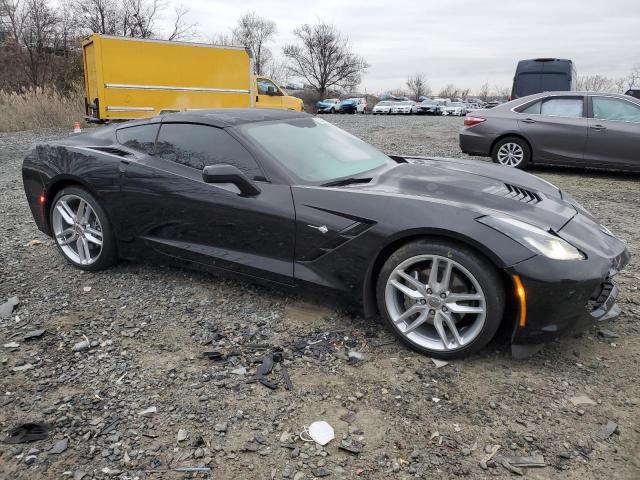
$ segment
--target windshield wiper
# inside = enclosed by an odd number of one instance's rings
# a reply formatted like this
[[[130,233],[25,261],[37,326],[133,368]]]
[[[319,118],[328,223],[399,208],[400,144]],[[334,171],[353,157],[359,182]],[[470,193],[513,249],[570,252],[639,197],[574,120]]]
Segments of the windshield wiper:
[[[367,183],[371,182],[372,178],[370,177],[348,177],[350,178],[345,178],[338,180],[333,181],[320,185],[325,187],[338,186],[343,186],[352,184],[363,183]]]

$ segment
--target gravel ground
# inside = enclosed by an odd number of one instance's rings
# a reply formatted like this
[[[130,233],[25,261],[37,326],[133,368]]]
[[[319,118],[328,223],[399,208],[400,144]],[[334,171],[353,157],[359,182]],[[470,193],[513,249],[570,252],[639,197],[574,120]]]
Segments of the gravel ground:
[[[594,330],[553,343],[528,361],[511,360],[506,339],[497,339],[478,355],[437,368],[432,360],[405,349],[374,322],[352,318],[333,308],[287,293],[164,266],[123,263],[103,273],[83,273],[65,264],[51,240],[37,230],[25,202],[20,173],[21,159],[30,144],[65,135],[60,129],[0,135],[0,304],[13,295],[20,299],[10,318],[0,319],[0,433],[26,422],[43,422],[50,427],[48,439],[21,445],[0,444],[0,478],[132,478],[173,479],[195,475],[174,471],[179,467],[207,466],[211,470],[200,478],[310,479],[315,477],[388,479],[509,477],[520,474],[533,479],[640,479],[640,355],[639,228],[640,191],[637,176],[551,169],[533,172],[569,191],[626,242],[635,257],[620,277],[622,317],[603,331]],[[460,156],[456,141],[460,118],[344,116],[324,117],[390,153]],[[301,440],[297,434],[316,419],[329,421],[337,437],[324,448]],[[277,385],[275,391],[255,381],[256,364],[276,347],[282,348],[284,358],[266,378]],[[499,456],[542,454],[546,467],[508,470]],[[345,358],[350,349],[363,354],[363,360],[351,366]],[[204,351],[222,351],[227,361],[209,360]],[[43,336],[25,341],[25,333],[45,328]],[[498,447],[497,456],[487,464],[481,460]],[[575,406],[579,395],[592,400]],[[287,373],[293,389],[285,389]]]

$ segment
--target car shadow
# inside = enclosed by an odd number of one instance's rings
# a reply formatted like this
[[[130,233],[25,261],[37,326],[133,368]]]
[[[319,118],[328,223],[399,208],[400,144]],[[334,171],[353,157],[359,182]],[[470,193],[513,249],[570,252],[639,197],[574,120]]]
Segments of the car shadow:
[[[588,175],[599,178],[608,178],[614,180],[628,180],[633,179],[640,180],[640,172],[617,170],[600,169],[585,167],[573,167],[549,165],[531,165],[527,170],[528,172],[533,174],[542,173],[557,173],[569,176],[575,176],[575,177]]]

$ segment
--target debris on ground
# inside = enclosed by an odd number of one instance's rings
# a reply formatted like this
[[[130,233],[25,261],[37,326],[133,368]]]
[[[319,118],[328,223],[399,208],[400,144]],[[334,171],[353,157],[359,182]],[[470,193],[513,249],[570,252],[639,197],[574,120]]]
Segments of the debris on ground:
[[[436,368],[440,368],[445,366],[449,364],[449,362],[442,360],[434,358],[431,358],[431,359],[434,364]]]
[[[594,401],[588,397],[584,395],[578,395],[580,396],[575,396],[570,398],[569,400],[574,406],[587,405],[597,405],[597,402]]]
[[[3,440],[3,443],[12,444],[28,443],[46,439],[48,435],[49,429],[46,425],[39,423],[24,423],[12,429],[7,435],[6,439]]]
[[[487,470],[488,468],[488,462],[490,462],[497,453],[501,447],[500,445],[494,445],[492,446],[486,446],[488,447],[484,449],[486,454],[480,461],[480,465],[483,470]]]
[[[611,339],[618,338],[621,336],[616,333],[608,329],[604,328],[600,328],[598,331],[598,335],[606,339]]]
[[[138,413],[139,416],[149,416],[157,412],[157,407],[153,406],[152,406]]]
[[[362,353],[355,351],[350,351],[348,352],[348,356],[347,363],[350,365],[355,365],[359,363],[364,359],[364,355]]]
[[[28,332],[23,336],[23,340],[27,341],[28,340],[37,339],[41,337],[47,331],[44,329],[36,329],[38,330],[33,330]]]
[[[62,453],[67,450],[69,442],[69,439],[70,438],[66,437],[56,442],[52,447],[47,453],[51,455],[57,455]]]
[[[328,422],[324,421],[317,421],[309,425],[308,429],[305,429],[305,433],[307,433],[309,437],[319,445],[323,446],[327,444],[335,438],[335,433],[333,428]]]
[[[612,420],[608,420],[606,424],[600,430],[597,435],[597,438],[601,440],[607,440],[610,436],[618,431],[618,427],[617,423],[613,422]]]
[[[0,305],[0,319],[8,319],[12,314],[14,309],[19,303],[19,299],[16,295],[8,299],[7,301]]]

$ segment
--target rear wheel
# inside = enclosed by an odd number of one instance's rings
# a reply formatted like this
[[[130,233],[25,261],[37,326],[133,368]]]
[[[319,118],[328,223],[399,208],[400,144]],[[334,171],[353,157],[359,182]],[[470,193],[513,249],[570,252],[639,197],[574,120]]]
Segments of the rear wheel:
[[[116,249],[114,236],[106,214],[95,197],[86,190],[75,186],[65,188],[56,195],[52,203],[50,214],[50,225],[59,250],[68,261],[79,269],[95,271],[110,267],[116,260]]]
[[[507,137],[497,142],[492,151],[492,157],[494,162],[509,167],[522,169],[526,169],[531,159],[531,151],[528,145],[523,139],[516,137]]]
[[[436,241],[422,240],[405,245],[392,254],[382,267],[376,287],[378,306],[384,320],[399,339],[412,348],[435,357],[450,358],[465,356],[481,349],[492,339],[500,324],[503,316],[505,296],[501,280],[494,266],[484,258],[464,246]]]

